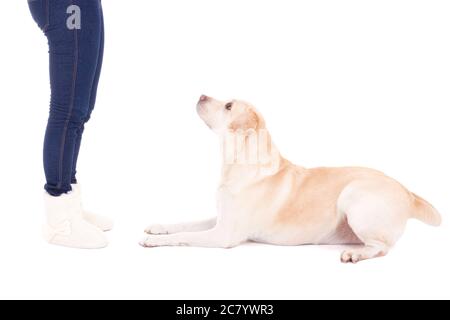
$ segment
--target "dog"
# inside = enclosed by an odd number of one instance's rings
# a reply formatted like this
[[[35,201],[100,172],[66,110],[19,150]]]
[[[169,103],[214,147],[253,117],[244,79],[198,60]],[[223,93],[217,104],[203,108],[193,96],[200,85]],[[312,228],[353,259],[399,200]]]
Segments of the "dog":
[[[144,231],[148,234],[140,244],[145,247],[172,246],[187,246],[231,248],[247,241],[286,246],[313,244],[335,245],[340,244],[356,245],[341,254],[342,263],[353,263],[386,255],[403,233],[408,219],[415,218],[433,226],[441,225],[441,216],[431,204],[408,190],[398,182],[378,171],[369,168],[351,167],[334,168],[322,167],[309,169],[295,165],[282,157],[268,134],[264,118],[251,104],[238,100],[224,102],[202,95],[197,105],[197,112],[210,129],[222,139],[224,159],[221,182],[218,191],[218,217],[209,220],[185,224],[163,225],[151,225]]]

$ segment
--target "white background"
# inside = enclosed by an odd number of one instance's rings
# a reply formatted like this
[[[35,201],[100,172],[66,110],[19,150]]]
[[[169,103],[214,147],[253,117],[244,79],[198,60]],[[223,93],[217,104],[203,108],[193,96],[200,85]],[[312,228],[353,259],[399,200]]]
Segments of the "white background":
[[[450,1],[383,0],[373,1],[226,0],[103,1],[107,36],[104,65],[96,110],[87,128],[80,161],[80,179],[84,187],[85,207],[115,218],[116,227],[109,235],[110,247],[99,251],[83,251],[49,246],[41,238],[41,226],[44,221],[42,198],[44,181],[41,150],[48,109],[49,89],[46,40],[32,20],[25,0],[3,1],[0,13],[1,46],[0,55],[0,298],[136,298],[140,299],[191,298],[287,298],[450,298],[449,202],[450,160],[449,144],[450,72]],[[387,257],[351,265],[340,265],[339,258],[342,247],[278,247],[262,245],[245,245],[230,250],[187,248],[166,248],[144,249],[138,246],[144,227],[151,223],[179,222],[206,218],[215,214],[215,189],[218,182],[220,165],[219,146],[215,137],[195,114],[197,97],[204,93],[221,99],[242,98],[255,104],[264,114],[273,138],[285,157],[306,167],[353,165],[373,167],[385,172],[434,204],[443,214],[444,226],[434,229],[416,221],[410,222],[402,239]]]

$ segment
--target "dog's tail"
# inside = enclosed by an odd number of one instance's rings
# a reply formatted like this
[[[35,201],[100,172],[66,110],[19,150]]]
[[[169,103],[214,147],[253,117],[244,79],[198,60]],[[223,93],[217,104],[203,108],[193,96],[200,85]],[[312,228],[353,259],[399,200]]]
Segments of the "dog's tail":
[[[437,210],[428,202],[416,194],[412,193],[413,199],[413,204],[412,217],[425,223],[434,226],[440,226],[442,222],[441,216]]]

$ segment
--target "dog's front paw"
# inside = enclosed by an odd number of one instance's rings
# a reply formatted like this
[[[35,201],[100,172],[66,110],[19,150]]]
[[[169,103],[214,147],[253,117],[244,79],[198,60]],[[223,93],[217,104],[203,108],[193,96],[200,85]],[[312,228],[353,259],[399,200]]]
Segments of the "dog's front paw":
[[[144,247],[153,247],[174,246],[187,246],[188,242],[184,241],[183,239],[177,238],[172,235],[163,236],[159,235],[147,235],[143,240],[139,242],[140,245]]]
[[[153,224],[155,225],[151,225],[145,229],[145,233],[149,234],[158,235],[164,235],[169,234],[169,232],[165,226],[158,224]]]
[[[148,248],[153,247],[157,247],[159,246],[156,242],[154,238],[149,236],[150,237],[146,237],[139,242],[139,244],[143,247]]]

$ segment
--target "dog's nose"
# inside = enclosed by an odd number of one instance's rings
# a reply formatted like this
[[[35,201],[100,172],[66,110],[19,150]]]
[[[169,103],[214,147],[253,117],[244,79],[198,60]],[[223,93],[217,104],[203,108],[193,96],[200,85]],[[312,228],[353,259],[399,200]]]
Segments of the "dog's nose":
[[[208,100],[210,98],[208,96],[204,95],[202,95],[199,100],[199,102],[204,102]]]

